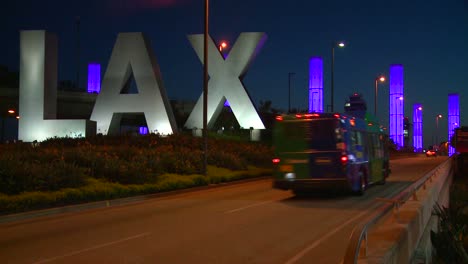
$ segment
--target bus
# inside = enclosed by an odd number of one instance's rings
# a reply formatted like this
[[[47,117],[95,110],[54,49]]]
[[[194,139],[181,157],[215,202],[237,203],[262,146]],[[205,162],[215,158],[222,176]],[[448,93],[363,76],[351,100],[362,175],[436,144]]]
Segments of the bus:
[[[273,133],[274,158],[272,160],[274,168],[273,179],[273,188],[285,190],[291,190],[296,194],[302,194],[319,189],[342,189],[349,190],[359,195],[363,194],[368,187],[374,184],[385,184],[386,180],[390,173],[388,145],[388,137],[378,123],[347,114],[335,113],[309,113],[305,114],[283,114],[276,117]]]

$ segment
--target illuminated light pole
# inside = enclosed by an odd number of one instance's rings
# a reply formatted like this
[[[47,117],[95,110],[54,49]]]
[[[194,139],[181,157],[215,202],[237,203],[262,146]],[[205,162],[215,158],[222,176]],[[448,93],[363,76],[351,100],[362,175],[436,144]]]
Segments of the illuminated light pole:
[[[395,113],[390,115],[390,131],[391,135],[393,133],[393,139],[395,143],[398,147],[402,147],[403,145],[403,124],[404,118],[402,114]],[[403,96],[394,96],[396,97],[392,97],[394,102],[393,103],[393,107],[396,108],[401,104],[402,106],[404,98]],[[394,120],[394,122],[391,121]]]
[[[202,132],[203,140],[203,173],[206,177],[207,173],[207,150],[208,152],[207,141],[208,134],[207,127],[207,121],[208,87],[208,47],[209,25],[208,27],[209,21],[209,0],[205,0],[205,5],[204,28],[204,54],[203,61],[204,59],[203,82],[203,128]]]
[[[292,112],[291,111],[291,77],[296,73],[292,72],[289,72],[288,75],[288,113]]]
[[[422,144],[423,140],[422,126],[423,122],[422,117],[422,111],[423,109],[421,105],[422,104],[416,103],[413,106],[413,143],[414,151],[416,152],[420,152],[423,148]]]
[[[378,82],[381,81],[379,82],[384,82],[386,80],[384,76],[380,76],[375,79],[375,87],[374,104],[374,114],[376,118],[377,116],[377,103],[378,87]]]
[[[323,59],[320,57],[311,57],[309,61],[309,78],[308,95],[309,93],[308,111],[309,113],[313,112],[317,112],[319,113],[323,112],[323,104],[324,106],[323,99]]]
[[[436,140],[435,144],[437,145],[439,144],[438,141],[438,122],[439,122],[438,120],[443,117],[441,114],[438,114],[436,117]]]
[[[401,98],[404,94],[404,70],[403,65],[399,64],[391,64],[389,71],[389,136],[395,143],[398,147],[402,147],[404,143],[403,132],[403,127],[404,105],[404,101],[400,100],[395,100],[395,98]]]
[[[331,71],[331,112],[334,112],[334,50],[336,46],[337,46],[341,48],[345,47],[345,46],[344,42],[337,42],[339,43],[334,42],[332,46],[332,51],[331,49],[332,54]]]
[[[450,93],[452,94],[448,94],[448,111],[447,115],[448,131],[448,140],[451,144],[452,142],[452,138],[454,134],[455,130],[459,125],[460,121],[460,105],[459,94],[457,93]],[[450,157],[452,155],[455,153],[455,148],[450,144],[448,153]]]

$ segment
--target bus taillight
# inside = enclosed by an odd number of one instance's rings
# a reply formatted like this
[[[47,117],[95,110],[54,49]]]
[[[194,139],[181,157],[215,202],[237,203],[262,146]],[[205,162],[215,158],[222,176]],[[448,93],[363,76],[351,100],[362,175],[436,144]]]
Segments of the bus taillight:
[[[346,165],[348,161],[348,159],[347,155],[342,155],[341,157],[341,161],[342,165]]]
[[[314,113],[312,114],[305,114],[305,117],[308,118],[320,117],[320,114]]]
[[[280,163],[280,159],[278,158],[274,158],[273,160],[272,158],[272,163],[275,164],[275,165]]]

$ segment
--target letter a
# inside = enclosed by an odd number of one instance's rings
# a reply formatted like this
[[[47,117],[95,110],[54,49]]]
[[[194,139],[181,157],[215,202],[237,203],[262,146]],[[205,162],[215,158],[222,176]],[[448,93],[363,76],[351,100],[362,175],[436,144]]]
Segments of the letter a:
[[[164,88],[160,71],[149,42],[143,34],[139,32],[137,33],[120,33],[115,44],[108,67],[105,74],[100,94],[98,96],[90,119],[97,122],[97,132],[104,134],[118,134],[120,122],[123,113],[144,113],[149,131],[164,134],[171,134],[177,130],[175,119]],[[137,94],[121,94],[122,90],[133,73],[139,93]]]

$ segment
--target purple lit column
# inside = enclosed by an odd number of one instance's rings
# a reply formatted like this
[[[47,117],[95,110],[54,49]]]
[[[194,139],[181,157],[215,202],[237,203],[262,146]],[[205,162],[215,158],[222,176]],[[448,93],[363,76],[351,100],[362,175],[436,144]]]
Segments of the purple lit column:
[[[404,101],[403,92],[404,86],[404,82],[403,65],[399,64],[390,65],[390,80],[389,101],[390,111],[389,109],[390,116],[389,120],[390,126],[390,137],[395,143],[398,147],[402,147],[404,143],[403,140],[403,135]]]
[[[323,112],[323,59],[320,57],[310,57],[309,82],[309,112]]]
[[[101,80],[101,69],[100,64],[94,63],[90,63],[88,66],[88,93],[98,93],[100,92]]]
[[[145,135],[148,134],[148,127],[144,126],[140,126],[139,128],[139,132],[141,135]]]
[[[460,118],[459,109],[459,95],[455,93],[453,94],[449,94],[448,97],[448,138],[449,142],[451,142],[450,140],[454,133],[454,129],[458,127],[459,127]],[[451,146],[449,146],[449,156],[453,155],[455,153],[455,149]]]
[[[413,143],[414,151],[417,152],[421,152],[422,150],[423,135],[422,132],[422,108],[421,104],[417,103],[413,105]]]

